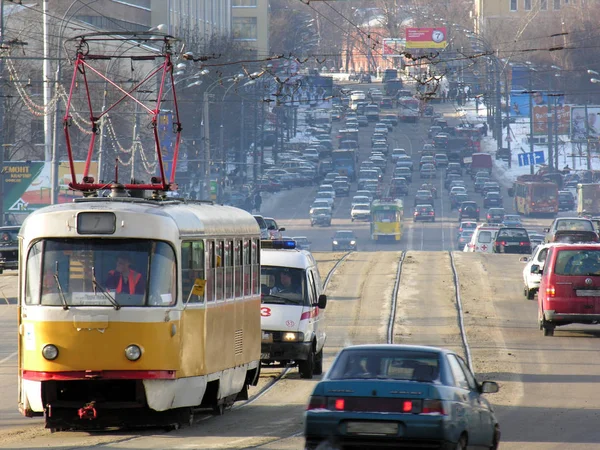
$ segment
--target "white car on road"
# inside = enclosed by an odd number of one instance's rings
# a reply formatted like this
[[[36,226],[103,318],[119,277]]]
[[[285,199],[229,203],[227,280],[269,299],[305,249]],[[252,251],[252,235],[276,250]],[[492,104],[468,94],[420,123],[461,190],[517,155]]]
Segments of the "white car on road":
[[[368,220],[370,217],[370,205],[365,203],[361,204],[357,204],[352,207],[351,214],[351,221],[360,220]]]
[[[540,244],[536,248],[532,257],[526,256],[520,259],[521,262],[526,262],[523,272],[524,288],[524,294],[527,299],[533,299],[539,288],[542,275],[540,273],[544,266],[546,257],[549,249],[555,244]],[[540,269],[532,271],[533,265]]]

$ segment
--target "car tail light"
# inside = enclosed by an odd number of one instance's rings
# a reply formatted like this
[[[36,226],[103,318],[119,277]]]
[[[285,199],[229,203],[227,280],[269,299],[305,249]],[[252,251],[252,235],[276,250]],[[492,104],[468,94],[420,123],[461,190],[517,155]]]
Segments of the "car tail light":
[[[345,406],[345,401],[342,397],[342,399],[335,399],[334,404],[335,410],[342,411],[344,410]]]
[[[554,297],[556,293],[555,291],[555,287],[552,285],[551,285],[546,288],[546,295],[549,297]]]
[[[487,216],[487,219],[491,219],[491,215],[489,213]]]
[[[443,402],[440,400],[425,399],[423,402],[423,405],[421,414],[433,414],[446,415],[444,408]]]
[[[520,242],[520,246],[526,246],[531,245],[527,242]]]
[[[429,215],[434,215],[434,212],[429,212]]]
[[[478,207],[476,211],[477,212],[478,212],[479,214],[480,210]]]
[[[502,246],[506,246],[507,242],[505,241],[501,241],[497,243]]]
[[[310,399],[307,409],[308,410],[323,409],[327,409],[326,400],[326,398],[322,396],[311,396]]]
[[[414,214],[416,217],[418,215],[418,211],[415,211]]]
[[[407,400],[403,402],[402,409],[403,412],[411,412],[413,408],[413,404],[412,401],[408,400]]]

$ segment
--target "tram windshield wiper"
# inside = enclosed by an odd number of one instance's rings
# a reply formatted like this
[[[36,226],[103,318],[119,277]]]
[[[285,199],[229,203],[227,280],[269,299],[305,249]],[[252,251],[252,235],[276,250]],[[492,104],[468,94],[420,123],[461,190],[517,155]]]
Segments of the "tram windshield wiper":
[[[99,284],[96,278],[95,273],[95,267],[92,267],[92,282],[94,289],[94,294],[96,294],[96,289],[98,288],[105,298],[107,298],[113,306],[114,306],[115,310],[120,310],[121,306],[116,300],[104,287]]]
[[[63,308],[64,310],[68,310],[69,308],[68,303],[64,295],[64,294],[59,278],[58,274],[59,272],[59,263],[60,262],[56,261],[55,266],[55,271],[53,276],[57,287],[58,289],[59,295],[63,304]]]

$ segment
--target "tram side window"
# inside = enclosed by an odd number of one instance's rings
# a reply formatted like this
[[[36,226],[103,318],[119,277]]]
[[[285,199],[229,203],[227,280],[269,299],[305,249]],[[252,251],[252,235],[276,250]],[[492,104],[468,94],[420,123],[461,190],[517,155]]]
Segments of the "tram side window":
[[[208,302],[215,301],[215,246],[214,241],[210,240],[211,241],[207,241],[207,251],[206,274],[206,298]]]
[[[224,263],[225,271],[225,299],[232,299],[234,294],[233,277],[234,264],[233,241],[229,240],[225,242],[225,265]]]
[[[189,296],[189,303],[201,303],[205,300],[203,296],[191,295],[192,290],[196,279],[204,279],[204,264],[205,250],[203,241],[188,241],[182,243],[182,247],[181,251],[182,257],[181,265],[182,269],[182,298],[186,303]]]
[[[235,297],[242,297],[242,291],[243,267],[242,263],[243,259],[243,249],[241,240],[236,240],[235,243],[234,254],[235,276]]]
[[[28,256],[26,269],[27,279],[25,301],[26,304],[39,304],[41,299],[42,277],[40,276],[42,272],[41,268],[42,262],[42,256],[41,245],[36,244],[31,249]],[[44,283],[50,283],[52,275],[49,272],[47,280],[44,277]]]
[[[173,250],[170,245],[163,242],[154,242],[150,262],[150,279],[148,302],[150,306],[170,306],[175,304],[177,300],[176,289],[175,284],[177,279],[176,274],[176,267]]]
[[[253,239],[252,242],[252,292],[255,296],[260,294],[260,243],[259,239]]]
[[[216,252],[216,272],[215,276],[216,280],[216,300],[224,300],[224,265],[225,261],[224,254],[224,242],[221,240],[215,242]]]
[[[250,239],[244,239],[243,244],[243,267],[244,271],[243,280],[243,293],[245,297],[251,295],[251,256]]]

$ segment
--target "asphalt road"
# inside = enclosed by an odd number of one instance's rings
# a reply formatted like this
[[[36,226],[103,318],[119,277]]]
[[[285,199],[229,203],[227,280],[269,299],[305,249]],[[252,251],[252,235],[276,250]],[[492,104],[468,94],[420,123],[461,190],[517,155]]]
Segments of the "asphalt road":
[[[491,379],[501,383],[501,393],[488,396],[496,409],[502,431],[502,449],[597,449],[600,441],[597,418],[600,413],[600,393],[595,387],[600,375],[600,365],[594,360],[600,349],[600,327],[574,325],[558,329],[554,337],[543,337],[536,324],[537,304],[523,298],[521,273],[523,266],[515,255],[486,255],[455,252],[468,339],[478,380]],[[310,228],[307,209],[317,189],[301,188],[265,197],[262,214],[274,217],[287,229],[284,235],[309,237],[323,273],[332,266],[331,248],[331,237],[335,229],[350,228],[358,233],[360,249],[340,265],[328,288],[329,303],[326,313],[327,345],[325,355],[326,370],[338,349],[349,344],[385,341],[394,279],[401,250],[409,250],[403,270],[395,319],[394,342],[446,346],[462,352],[448,250],[455,250],[456,211],[450,211],[446,190],[442,189],[436,202],[437,222],[424,224],[406,221],[404,238],[397,244],[376,246],[368,240],[368,225],[349,222],[350,199],[342,199],[336,208],[333,226],[329,228]],[[0,448],[63,448],[180,449],[208,448],[237,449],[247,448],[302,449],[302,416],[309,395],[317,379],[302,380],[294,369],[257,401],[219,417],[204,417],[194,426],[170,433],[154,430],[139,432],[67,433],[51,434],[39,426],[39,420],[21,418],[16,410],[16,306],[8,304],[16,295],[16,276],[10,271],[0,276]],[[402,148],[413,148],[415,163],[428,123],[397,126],[392,136]],[[541,228],[549,219],[526,219],[526,225]],[[370,138],[370,128],[361,132],[361,144]],[[505,208],[510,211],[511,200],[505,196]],[[413,195],[417,186],[418,178],[410,189]],[[480,201],[469,184],[470,195]],[[410,195],[404,203],[413,205]]]

